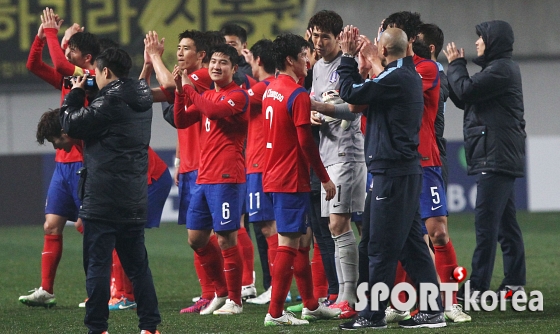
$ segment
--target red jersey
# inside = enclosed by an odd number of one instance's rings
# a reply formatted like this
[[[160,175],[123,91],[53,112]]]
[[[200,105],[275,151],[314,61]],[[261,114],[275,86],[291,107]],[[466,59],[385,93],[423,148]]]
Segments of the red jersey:
[[[179,156],[180,160],[179,173],[187,173],[199,169],[200,159],[200,125],[196,126],[192,126],[182,129],[178,128]],[[183,107],[186,111],[188,105],[191,103],[185,100]],[[186,87],[184,87],[185,91]]]
[[[263,121],[262,102],[263,96],[270,82],[276,78],[273,75],[253,85],[248,91],[250,106],[250,110],[247,139],[247,144],[245,153],[246,165],[246,173],[249,174],[263,172],[264,162],[265,140],[263,130]]]
[[[167,165],[152,148],[148,145],[148,184],[152,184],[152,180],[158,181],[161,176],[167,169]]]
[[[281,74],[269,84],[263,96],[262,108],[264,115],[264,131],[266,143],[265,156],[265,164],[263,174],[263,191],[268,192],[284,192],[289,193],[310,191],[310,183],[309,162],[322,182],[327,182],[329,178],[320,160],[318,150],[312,138],[310,123],[311,108],[309,96],[305,88],[297,84],[291,76]],[[306,147],[309,152],[305,152],[302,148],[298,134],[298,128],[308,127],[310,149]]]
[[[208,68],[204,67],[201,68],[188,75],[190,79],[194,85],[197,91],[202,94],[204,92],[210,89],[210,88],[213,84],[213,82],[209,74],[209,72]]]
[[[441,166],[440,155],[436,140],[435,131],[435,122],[438,109],[440,85],[439,71],[437,65],[434,61],[414,55],[413,60],[417,71],[420,75],[422,79],[424,103],[424,110],[419,135],[419,143],[418,150],[421,156],[421,163],[422,167]]]
[[[200,96],[191,86],[185,86],[185,95],[176,94],[174,109],[175,123],[178,129],[196,126],[200,128],[200,163],[197,184],[245,183],[245,173],[243,153],[243,146],[247,133],[248,116],[246,112],[249,106],[249,101],[247,93],[239,88],[234,81],[219,90],[207,90]],[[185,111],[184,100],[193,102]]]
[[[65,57],[63,51],[60,47],[57,35],[57,30],[53,28],[48,28],[44,30],[51,57],[55,66],[53,68],[42,61],[42,54],[45,42],[37,36],[35,38],[31,47],[27,63],[27,68],[33,73],[57,89],[61,90],[61,105],[65,96],[72,89],[63,87],[63,76],[82,75],[87,71],[70,63]],[[80,141],[80,144],[75,144],[69,153],[61,149],[56,149],[55,161],[63,163],[79,162],[83,161],[83,145]]]

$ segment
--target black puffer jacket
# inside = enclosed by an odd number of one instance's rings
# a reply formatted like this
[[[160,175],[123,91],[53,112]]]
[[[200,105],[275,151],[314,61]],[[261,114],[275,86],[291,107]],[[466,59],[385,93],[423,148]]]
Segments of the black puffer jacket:
[[[476,174],[482,172],[497,172],[521,178],[524,174],[525,152],[525,141],[526,137],[522,88],[522,83],[519,66],[511,60],[514,40],[513,30],[507,22],[501,21],[488,21],[476,26],[477,35],[481,36],[485,44],[485,51],[483,56],[477,58],[473,61],[482,67],[482,71],[470,77],[466,68],[466,61],[463,57],[450,62],[447,73],[450,89],[450,97],[459,108],[464,109],[464,134],[466,155],[469,174]]]
[[[148,158],[147,150],[150,141],[152,116],[152,97],[149,87],[144,80],[127,79],[115,80],[103,88],[88,108],[83,106],[85,92],[80,89],[73,89],[66,97],[60,113],[60,118],[64,131],[71,137],[84,140],[84,163],[85,171],[82,171],[80,189],[82,200],[82,205],[79,216],[84,219],[91,220],[145,224],[147,216],[147,180]]]

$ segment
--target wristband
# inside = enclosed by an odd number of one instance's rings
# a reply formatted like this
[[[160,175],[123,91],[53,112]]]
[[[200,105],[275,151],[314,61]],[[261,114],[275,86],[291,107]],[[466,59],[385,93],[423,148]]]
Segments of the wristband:
[[[177,168],[180,167],[180,160],[179,158],[175,158],[174,162],[174,166]]]
[[[353,55],[349,53],[344,53],[343,52],[342,57],[354,58],[354,55]]]

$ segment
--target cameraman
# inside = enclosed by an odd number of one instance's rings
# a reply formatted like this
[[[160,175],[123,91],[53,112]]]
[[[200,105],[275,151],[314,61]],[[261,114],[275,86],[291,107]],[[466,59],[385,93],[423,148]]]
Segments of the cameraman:
[[[133,283],[139,319],[139,328],[147,333],[158,333],[156,327],[161,322],[157,300],[144,242],[144,226],[147,216],[147,190],[148,148],[151,132],[152,110],[152,95],[146,81],[127,78],[132,63],[130,56],[122,49],[110,48],[105,50],[96,58],[95,72],[99,93],[90,106],[84,107],[85,77],[74,78],[72,90],[65,98],[60,114],[61,123],[65,132],[71,137],[84,140],[84,168],[81,172],[80,189],[82,204],[79,215],[84,224],[84,268],[86,272],[86,287],[89,299],[86,303],[85,323],[91,334],[101,333],[107,330],[109,311],[107,306],[110,295],[111,252],[115,248],[126,273]]]

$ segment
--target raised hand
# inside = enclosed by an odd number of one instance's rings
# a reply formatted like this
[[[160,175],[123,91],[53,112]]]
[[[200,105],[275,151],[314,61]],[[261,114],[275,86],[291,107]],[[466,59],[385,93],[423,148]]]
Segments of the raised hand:
[[[149,31],[144,40],[145,47],[145,51],[146,51],[150,58],[152,58],[155,56],[160,56],[163,54],[164,50],[164,45],[165,37],[160,40],[158,35],[156,31]]]
[[[178,65],[175,65],[172,73],[174,81],[175,81],[176,89],[177,93],[182,94],[184,93],[183,88],[183,70],[180,69]]]
[[[58,15],[54,13],[53,9],[48,7],[47,7],[43,10],[43,14],[41,16],[41,20],[43,28],[55,28],[56,30],[60,30],[60,28],[64,20],[60,19]]]
[[[446,50],[443,50],[444,55],[448,58],[448,63],[450,63],[458,58],[464,58],[464,48],[458,49],[453,41],[447,45]]]
[[[82,32],[84,31],[84,27],[82,25],[82,27],[77,23],[75,23],[66,29],[63,39],[62,37],[61,45],[62,49],[66,49],[68,45],[68,42],[71,37],[72,36],[78,32]]]
[[[347,25],[344,29],[339,35],[340,39],[340,43],[342,52],[345,53],[354,55],[358,52],[359,36],[359,29],[351,25]]]

